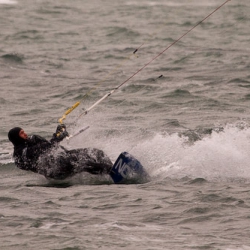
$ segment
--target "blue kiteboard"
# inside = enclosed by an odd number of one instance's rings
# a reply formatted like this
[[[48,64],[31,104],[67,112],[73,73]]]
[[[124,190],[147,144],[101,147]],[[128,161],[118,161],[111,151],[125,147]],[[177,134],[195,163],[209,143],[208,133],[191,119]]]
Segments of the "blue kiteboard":
[[[140,183],[145,182],[149,180],[149,176],[148,174],[142,165],[135,157],[130,154],[126,152],[122,152],[119,156],[115,162],[111,170],[110,175],[114,182],[114,183],[118,184],[125,183]]]

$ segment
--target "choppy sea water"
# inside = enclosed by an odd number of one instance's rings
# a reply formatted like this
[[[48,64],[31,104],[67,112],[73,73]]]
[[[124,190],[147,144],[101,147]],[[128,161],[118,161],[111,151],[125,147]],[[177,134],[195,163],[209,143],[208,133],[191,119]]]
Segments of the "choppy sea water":
[[[232,0],[163,54],[85,116],[79,115],[104,95],[127,79],[148,62],[220,5],[224,1],[186,0],[129,1],[125,0],[59,1],[1,0],[0,5],[0,87],[1,120],[0,135],[0,243],[1,249],[130,249],[209,249],[250,250],[249,228],[250,188],[250,127],[250,72],[250,40],[249,23],[250,2],[246,0]],[[69,148],[94,147],[103,149],[114,162],[121,151],[128,151],[139,159],[151,177],[150,182],[127,185],[114,185],[108,177],[95,177],[88,175],[80,175],[61,183],[47,181],[41,176],[19,170],[14,166],[11,155],[13,149],[7,138],[8,130],[14,126],[22,126],[28,134],[37,134],[49,138],[56,128],[58,119],[77,101],[81,101],[81,105],[66,117],[65,122],[71,135],[87,125],[91,128],[62,145]]]

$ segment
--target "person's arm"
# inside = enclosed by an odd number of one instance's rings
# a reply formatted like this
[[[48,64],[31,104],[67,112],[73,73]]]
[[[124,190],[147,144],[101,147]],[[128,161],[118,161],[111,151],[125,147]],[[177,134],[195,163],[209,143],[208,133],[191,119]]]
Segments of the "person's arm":
[[[23,151],[23,156],[24,156],[28,159],[32,159],[37,158],[43,153],[50,149],[54,146],[53,144],[42,137],[37,135],[34,135],[30,137],[29,138],[27,141],[27,146]]]
[[[66,126],[64,125],[58,125],[56,131],[53,135],[51,140],[49,141],[40,136],[36,135],[31,136],[27,141],[27,147],[25,148],[23,153],[26,158],[29,159],[33,159],[37,158],[42,154],[49,150],[53,147],[56,147],[60,141],[61,142],[66,136],[67,138],[68,134],[66,130]]]

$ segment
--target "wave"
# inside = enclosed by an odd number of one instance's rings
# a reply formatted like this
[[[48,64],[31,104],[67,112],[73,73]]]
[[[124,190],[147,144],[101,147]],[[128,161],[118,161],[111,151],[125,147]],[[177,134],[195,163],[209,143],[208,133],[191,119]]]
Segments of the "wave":
[[[115,36],[124,37],[138,37],[140,34],[138,32],[134,31],[131,29],[123,27],[109,27],[109,31],[107,35],[109,37]]]
[[[12,53],[7,53],[9,54],[2,55],[1,58],[9,62],[19,63],[19,64],[23,63],[24,56],[20,54]]]

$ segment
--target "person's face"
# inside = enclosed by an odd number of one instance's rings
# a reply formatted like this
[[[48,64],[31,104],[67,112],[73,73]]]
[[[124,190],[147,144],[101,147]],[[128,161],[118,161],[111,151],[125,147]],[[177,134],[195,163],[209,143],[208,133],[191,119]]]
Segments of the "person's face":
[[[27,138],[28,140],[28,135],[23,131],[25,130],[20,130],[19,135],[20,137],[26,140]]]

